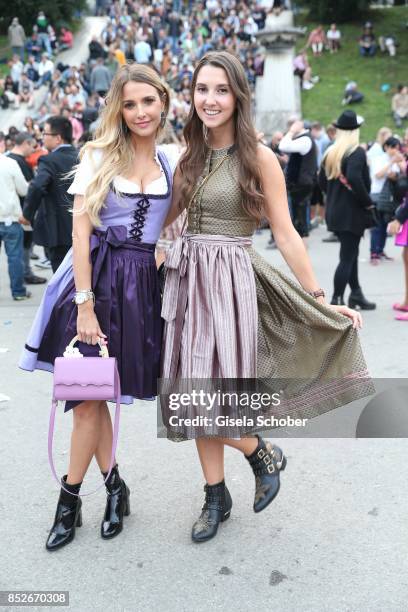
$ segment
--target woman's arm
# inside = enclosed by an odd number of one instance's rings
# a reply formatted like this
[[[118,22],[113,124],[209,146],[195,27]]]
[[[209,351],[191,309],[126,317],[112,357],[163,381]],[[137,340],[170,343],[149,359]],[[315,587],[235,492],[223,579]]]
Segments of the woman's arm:
[[[294,227],[290,217],[284,177],[278,161],[272,151],[266,147],[258,146],[258,160],[262,178],[262,185],[265,198],[265,213],[268,219],[277,247],[302,287],[309,292],[316,291],[319,287],[310,259],[302,239]],[[359,313],[344,306],[333,306],[331,307],[352,319],[354,327],[361,327],[361,318]],[[316,299],[321,303],[325,303],[325,299],[321,297]]]
[[[181,189],[183,180],[181,174],[179,165],[178,165],[175,172],[173,181],[172,196],[172,201],[166,218],[164,223],[164,227],[170,224],[181,214],[182,210],[186,207],[186,203],[181,203]]]
[[[83,208],[83,201],[84,199],[82,195],[75,195],[74,201],[73,230],[73,268],[76,291],[92,290],[92,266],[90,256],[90,237],[93,227],[88,215]],[[78,310],[77,323],[77,332],[80,341],[95,345],[102,338],[107,338],[101,330],[94,311],[94,304],[92,299],[91,299],[77,306]]]

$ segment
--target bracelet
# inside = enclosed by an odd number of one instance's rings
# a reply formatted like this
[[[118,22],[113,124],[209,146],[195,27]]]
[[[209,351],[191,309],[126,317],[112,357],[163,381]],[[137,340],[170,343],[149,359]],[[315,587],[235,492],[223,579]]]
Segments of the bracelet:
[[[92,290],[85,290],[83,291],[76,291],[72,300],[76,305],[80,305],[86,302],[87,301],[92,300],[95,305],[95,296]]]
[[[319,297],[321,297],[325,298],[325,291],[321,288],[320,288],[315,291],[310,292],[306,292],[311,296],[316,299]]]

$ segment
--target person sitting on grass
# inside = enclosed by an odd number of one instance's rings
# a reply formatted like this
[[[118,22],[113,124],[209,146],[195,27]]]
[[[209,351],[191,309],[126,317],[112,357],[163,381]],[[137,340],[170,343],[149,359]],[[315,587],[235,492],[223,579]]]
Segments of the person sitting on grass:
[[[337,52],[340,48],[341,32],[337,28],[336,24],[334,22],[330,27],[326,34],[327,44],[328,42],[328,47],[331,53]]]
[[[394,120],[397,127],[401,129],[403,120],[408,119],[408,87],[405,85],[399,84],[397,88],[397,93],[393,96],[391,106]]]
[[[396,56],[396,51],[397,43],[396,38],[391,34],[387,34],[389,35],[380,36],[379,39],[379,45],[382,52],[383,53],[387,52],[387,50],[391,58]]]
[[[375,55],[377,47],[372,25],[369,21],[364,26],[362,34],[359,40],[360,55],[364,57],[371,57]]]
[[[313,56],[319,56],[322,54],[326,40],[325,34],[323,28],[320,24],[318,27],[311,31],[309,36],[307,45],[311,47],[313,52]]]
[[[307,90],[312,88],[317,81],[318,83],[319,77],[317,76],[313,77],[311,68],[308,60],[306,51],[303,50],[296,56],[293,62],[294,70],[295,75],[299,76],[302,89]]]

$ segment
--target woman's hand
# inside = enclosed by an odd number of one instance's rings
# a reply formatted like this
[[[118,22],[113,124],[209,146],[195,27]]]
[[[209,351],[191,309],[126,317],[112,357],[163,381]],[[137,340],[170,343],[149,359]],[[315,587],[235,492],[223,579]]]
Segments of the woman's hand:
[[[362,329],[362,318],[359,312],[344,305],[329,305],[329,307],[338,312],[351,319],[353,323],[353,328],[358,329]]]
[[[395,219],[388,224],[387,228],[387,232],[393,234],[393,235],[398,234],[401,228],[401,223],[396,219]]]
[[[80,341],[92,345],[96,345],[99,341],[102,344],[106,344],[106,335],[102,332],[95,314],[92,301],[90,300],[78,306],[77,325],[77,334]]]

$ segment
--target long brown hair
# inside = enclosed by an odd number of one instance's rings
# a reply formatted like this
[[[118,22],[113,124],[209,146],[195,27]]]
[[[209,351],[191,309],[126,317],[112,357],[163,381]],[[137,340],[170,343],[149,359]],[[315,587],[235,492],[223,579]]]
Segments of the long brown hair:
[[[260,170],[257,161],[257,151],[258,143],[251,117],[251,94],[248,82],[243,68],[237,57],[231,53],[224,51],[207,53],[199,62],[194,72],[191,85],[191,91],[192,103],[184,130],[184,136],[186,144],[186,150],[180,162],[180,168],[183,178],[182,197],[184,202],[189,202],[197,183],[199,177],[203,171],[209,148],[204,136],[203,124],[196,111],[193,100],[198,75],[202,67],[208,65],[224,69],[233,93],[236,99],[235,120],[235,137],[236,153],[240,163],[239,182],[242,193],[242,203],[245,211],[258,220],[262,217],[264,198],[262,191]]]

